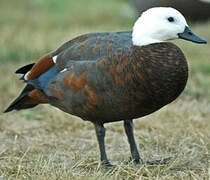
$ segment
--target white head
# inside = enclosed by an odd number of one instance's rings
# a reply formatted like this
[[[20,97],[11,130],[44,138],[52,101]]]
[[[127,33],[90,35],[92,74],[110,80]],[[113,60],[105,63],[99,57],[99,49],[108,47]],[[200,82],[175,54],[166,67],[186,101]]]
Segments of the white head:
[[[138,19],[135,23],[133,28],[132,39],[134,45],[142,46],[154,43],[163,42],[169,40],[178,38],[178,33],[184,33],[186,25],[188,28],[188,25],[184,17],[180,12],[173,8],[167,7],[156,7],[148,10],[143,13]]]

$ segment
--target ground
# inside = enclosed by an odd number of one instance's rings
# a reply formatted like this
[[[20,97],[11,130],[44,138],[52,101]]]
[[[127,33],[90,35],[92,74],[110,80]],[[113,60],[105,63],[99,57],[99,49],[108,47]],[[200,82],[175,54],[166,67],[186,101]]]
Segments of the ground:
[[[200,45],[180,40],[174,42],[183,50],[189,63],[190,73],[187,87],[180,97],[174,102],[149,116],[134,120],[136,140],[143,159],[152,160],[172,157],[170,164],[163,166],[150,166],[146,165],[136,166],[128,162],[130,155],[129,149],[122,122],[107,124],[106,143],[108,158],[118,167],[113,171],[108,171],[100,166],[98,145],[96,139],[93,125],[78,118],[64,113],[57,109],[48,105],[42,105],[30,110],[16,111],[6,114],[1,113],[18,94],[24,85],[18,80],[19,76],[15,75],[14,71],[21,66],[35,61],[45,54],[55,49],[62,43],[80,34],[97,31],[113,31],[130,30],[136,17],[129,5],[126,1],[120,0],[113,1],[109,0],[105,1],[87,0],[70,1],[66,0],[61,1],[51,0],[42,1],[38,0],[28,1],[29,0],[15,1],[0,0],[0,31],[1,37],[0,46],[1,50],[0,55],[0,83],[0,143],[0,179],[208,179],[210,174],[209,160],[210,140],[210,58],[210,45]],[[210,21],[203,23],[189,23],[193,31],[210,42]]]

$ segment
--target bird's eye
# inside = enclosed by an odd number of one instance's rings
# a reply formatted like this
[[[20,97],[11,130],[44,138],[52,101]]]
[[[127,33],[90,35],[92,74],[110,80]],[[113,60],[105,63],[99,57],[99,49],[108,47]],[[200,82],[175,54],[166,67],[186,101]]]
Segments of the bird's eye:
[[[173,17],[169,17],[168,20],[170,22],[174,22],[175,21]]]

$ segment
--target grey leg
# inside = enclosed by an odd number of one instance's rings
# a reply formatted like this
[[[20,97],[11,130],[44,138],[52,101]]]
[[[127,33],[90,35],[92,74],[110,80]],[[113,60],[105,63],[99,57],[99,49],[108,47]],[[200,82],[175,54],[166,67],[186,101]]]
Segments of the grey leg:
[[[137,147],[134,136],[133,123],[133,121],[131,120],[125,120],[124,123],[124,127],[128,140],[130,147],[131,154],[135,164],[139,164],[143,162],[141,158],[140,157]]]
[[[105,137],[105,133],[106,129],[104,128],[103,124],[93,124],[95,125],[95,129],[98,142],[99,146],[101,159],[102,165],[108,166],[112,166],[107,158],[107,157],[105,149],[105,143],[104,139]]]

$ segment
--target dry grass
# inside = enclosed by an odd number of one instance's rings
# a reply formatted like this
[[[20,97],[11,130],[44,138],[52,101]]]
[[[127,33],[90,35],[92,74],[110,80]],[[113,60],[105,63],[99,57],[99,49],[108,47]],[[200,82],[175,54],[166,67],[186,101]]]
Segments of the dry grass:
[[[54,108],[47,105],[40,106],[34,109],[0,115],[0,179],[101,179],[208,179],[210,175],[210,169],[209,164],[210,136],[209,132],[210,128],[210,64],[209,60],[210,54],[210,45],[202,46],[182,41],[177,41],[178,45],[183,49],[189,61],[191,71],[187,89],[178,100],[152,115],[134,121],[136,139],[143,159],[150,160],[173,157],[172,161],[166,166],[135,166],[131,163],[127,163],[130,155],[126,137],[123,129],[122,122],[107,124],[106,145],[109,158],[118,168],[114,171],[108,171],[100,167],[98,146],[92,124],[75,117],[68,115]],[[91,31],[112,31],[129,29],[134,18],[127,14],[129,10],[124,2],[119,0],[115,2],[110,0],[105,3],[101,1],[91,0],[89,5],[84,4],[85,0],[80,0],[76,3],[71,3],[66,0],[64,5],[55,1],[30,1],[23,0],[24,4],[2,0],[0,4],[0,15],[5,18],[0,19],[1,48],[0,85],[0,111],[2,112],[13,98],[17,96],[23,85],[13,73],[18,67],[29,62],[35,61],[38,57],[55,48],[62,42],[78,34]],[[193,24],[193,30],[210,41],[210,23],[204,24]],[[80,6],[81,12],[79,18],[75,8]]]

